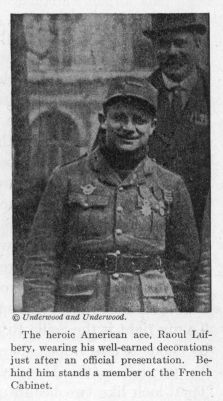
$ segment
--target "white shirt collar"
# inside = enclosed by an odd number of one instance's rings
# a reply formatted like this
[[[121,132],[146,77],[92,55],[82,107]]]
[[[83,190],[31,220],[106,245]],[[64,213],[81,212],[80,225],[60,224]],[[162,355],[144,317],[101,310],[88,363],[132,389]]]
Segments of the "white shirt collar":
[[[197,81],[197,69],[195,68],[190,75],[183,80],[184,81],[178,82],[174,81],[169,78],[163,73],[162,74],[164,84],[169,91],[175,87],[179,87],[179,86],[186,91],[190,93]]]

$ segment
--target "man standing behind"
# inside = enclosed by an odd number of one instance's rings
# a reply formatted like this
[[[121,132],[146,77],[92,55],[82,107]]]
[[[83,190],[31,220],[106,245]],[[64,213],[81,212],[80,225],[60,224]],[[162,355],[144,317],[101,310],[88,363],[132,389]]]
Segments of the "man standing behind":
[[[201,225],[205,202],[210,185],[210,138],[209,115],[209,76],[198,65],[198,56],[201,44],[200,38],[206,31],[206,25],[198,22],[195,14],[153,14],[152,19],[152,30],[144,31],[145,36],[151,39],[156,51],[159,67],[148,80],[158,89],[158,107],[156,132],[150,140],[150,156],[155,158],[157,162],[170,170],[179,174],[183,177],[189,191],[194,209],[196,221],[199,229]]]

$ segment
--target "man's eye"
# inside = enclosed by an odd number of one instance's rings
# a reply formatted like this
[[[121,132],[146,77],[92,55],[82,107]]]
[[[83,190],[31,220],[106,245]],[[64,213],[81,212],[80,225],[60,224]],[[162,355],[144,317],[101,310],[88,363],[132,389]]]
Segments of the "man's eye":
[[[158,43],[159,47],[162,48],[167,48],[170,44],[170,42],[165,40],[160,40]]]
[[[160,40],[159,43],[159,47],[162,49],[166,49],[170,48],[172,44],[176,47],[181,48],[179,47],[183,47],[186,43],[185,44],[185,40],[181,39],[176,39],[172,41],[166,40]]]
[[[174,41],[174,45],[177,47],[183,47],[185,45],[185,41],[180,39]]]

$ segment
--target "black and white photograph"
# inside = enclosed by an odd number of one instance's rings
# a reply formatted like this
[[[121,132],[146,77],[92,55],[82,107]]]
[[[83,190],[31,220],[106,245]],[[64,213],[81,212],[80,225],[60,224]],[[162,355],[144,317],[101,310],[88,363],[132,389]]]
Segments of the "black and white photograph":
[[[0,257],[0,302],[1,338],[0,399],[12,401],[124,401],[221,401],[223,392],[222,369],[222,333],[223,235],[222,134],[223,118],[222,107],[223,77],[222,73],[223,47],[222,21],[223,9],[220,0],[186,1],[152,0],[88,1],[76,2],[69,0],[7,0],[0,15],[0,139],[0,190],[1,194],[0,225],[1,246]]]
[[[210,174],[210,58],[209,39],[210,25],[208,13],[166,13],[126,14],[11,14],[11,85],[12,119],[13,215],[13,311],[22,312],[211,312],[211,249],[210,216],[211,191]]]

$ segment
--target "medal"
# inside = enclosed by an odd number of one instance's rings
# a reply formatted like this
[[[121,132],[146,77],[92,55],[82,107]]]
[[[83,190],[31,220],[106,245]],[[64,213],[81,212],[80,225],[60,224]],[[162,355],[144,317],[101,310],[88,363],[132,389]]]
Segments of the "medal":
[[[150,202],[144,199],[143,201],[143,205],[141,209],[143,215],[146,216],[150,216],[151,214],[151,209]]]
[[[161,216],[164,216],[165,214],[165,209],[161,207],[160,207],[159,211]]]
[[[164,199],[166,206],[166,214],[168,219],[170,216],[171,210],[171,206],[173,202],[173,196],[172,191],[168,190],[164,190]]]
[[[150,188],[143,185],[139,186],[139,191],[142,198],[146,199],[150,199],[152,196],[151,190]]]
[[[165,206],[163,201],[160,201],[159,204],[159,212],[161,216],[164,216],[165,214]]]
[[[82,189],[84,195],[90,195],[95,191],[96,187],[95,188],[92,184],[88,184],[84,186],[81,186],[81,190]]]

